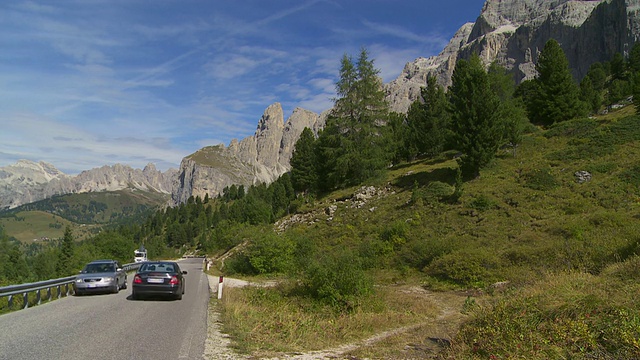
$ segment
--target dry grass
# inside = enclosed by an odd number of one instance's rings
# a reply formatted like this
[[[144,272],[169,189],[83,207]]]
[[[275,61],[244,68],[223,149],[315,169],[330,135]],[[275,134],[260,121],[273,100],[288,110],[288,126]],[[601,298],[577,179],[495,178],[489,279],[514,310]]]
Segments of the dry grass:
[[[225,325],[225,329],[234,339],[234,346],[237,351],[259,357],[265,357],[309,351],[320,351],[326,349],[335,349],[342,346],[341,351],[358,356],[373,358],[386,358],[386,354],[396,353],[410,344],[417,348],[438,344],[429,338],[450,340],[463,317],[461,313],[465,297],[459,294],[429,292],[419,287],[404,285],[402,286],[378,287],[374,295],[363,300],[359,307],[351,313],[337,312],[333,309],[306,298],[284,295],[282,288],[228,288],[222,303],[222,321]],[[425,332],[425,327],[431,331]]]

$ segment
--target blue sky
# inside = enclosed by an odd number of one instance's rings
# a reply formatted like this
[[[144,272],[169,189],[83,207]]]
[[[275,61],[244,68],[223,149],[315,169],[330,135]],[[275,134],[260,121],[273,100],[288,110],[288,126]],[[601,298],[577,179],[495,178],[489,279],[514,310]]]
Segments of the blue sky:
[[[223,143],[253,135],[263,111],[274,102],[282,102],[286,120],[296,106],[320,113],[332,106],[340,59],[344,53],[356,56],[362,47],[367,48],[385,83],[395,79],[408,61],[438,54],[461,25],[476,20],[485,0],[351,0],[347,1],[299,0],[36,0],[32,1],[3,1],[0,5],[0,143],[0,168],[22,159],[48,162],[69,175],[97,167],[119,163],[139,168],[153,162],[160,171],[178,166],[182,158],[205,146]]]

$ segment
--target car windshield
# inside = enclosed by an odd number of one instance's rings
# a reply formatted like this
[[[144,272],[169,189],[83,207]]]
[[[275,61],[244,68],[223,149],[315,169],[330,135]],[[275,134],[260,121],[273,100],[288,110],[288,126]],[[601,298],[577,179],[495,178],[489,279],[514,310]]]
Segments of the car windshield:
[[[163,272],[170,273],[175,272],[175,268],[173,264],[169,263],[145,263],[145,264],[141,266],[140,271],[143,272]]]
[[[110,272],[114,272],[115,268],[113,264],[109,263],[97,263],[95,264],[88,264],[85,268],[84,272],[87,273],[95,273]]]

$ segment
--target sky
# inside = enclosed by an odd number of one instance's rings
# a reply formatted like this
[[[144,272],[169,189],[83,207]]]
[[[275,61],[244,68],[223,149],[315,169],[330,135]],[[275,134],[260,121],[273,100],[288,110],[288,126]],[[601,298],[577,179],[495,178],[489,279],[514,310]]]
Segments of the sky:
[[[95,0],[13,0],[0,3],[0,167],[11,165],[22,159],[47,162],[70,176],[94,168],[118,163],[141,169],[151,162],[161,171],[178,167],[183,158],[206,146],[222,144],[254,135],[258,121],[267,107],[276,102],[282,103],[285,121],[297,106],[319,113],[332,107],[341,58],[346,54],[356,59],[362,47],[366,49],[385,83],[397,78],[406,63],[418,58],[438,55],[463,23],[476,21],[485,0]]]

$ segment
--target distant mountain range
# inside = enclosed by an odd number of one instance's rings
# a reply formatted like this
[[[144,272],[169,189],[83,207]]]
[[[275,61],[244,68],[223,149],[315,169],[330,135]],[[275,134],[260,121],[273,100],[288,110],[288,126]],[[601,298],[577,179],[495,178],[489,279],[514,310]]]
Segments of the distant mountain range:
[[[535,76],[535,66],[539,53],[550,38],[556,39],[562,47],[577,79],[581,79],[593,63],[608,61],[617,53],[626,53],[640,38],[640,0],[487,0],[476,21],[462,25],[442,52],[430,58],[419,58],[406,64],[398,78],[384,85],[388,100],[393,111],[405,112],[420,95],[420,88],[426,85],[427,76],[434,75],[443,86],[450,85],[452,74],[458,59],[468,59],[472,53],[478,53],[486,65],[495,61],[513,72],[518,82]],[[290,169],[289,161],[296,141],[304,128],[309,127],[316,133],[324,127],[328,111],[318,114],[297,107],[285,123],[281,104],[275,103],[268,107],[258,122],[255,134],[241,140],[232,140],[228,147],[222,145],[206,147],[184,158],[178,170],[172,169],[163,173],[150,164],[143,171],[121,165],[107,166],[86,171],[74,177],[64,175],[50,164],[25,161],[0,169],[0,208],[10,208],[59,194],[132,188],[171,193],[171,206],[184,202],[191,196],[216,196],[227,186],[234,184],[248,186],[262,182],[270,183]]]
[[[75,176],[66,175],[52,165],[45,162],[34,162],[26,160],[20,160],[16,164],[0,168],[0,210],[13,208],[57,195],[92,192],[113,191],[129,189],[170,194],[174,192],[177,170],[171,169],[163,173],[157,170],[153,164],[149,164],[142,170],[119,164],[97,168],[83,172]]]

